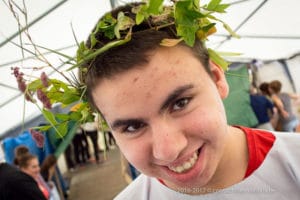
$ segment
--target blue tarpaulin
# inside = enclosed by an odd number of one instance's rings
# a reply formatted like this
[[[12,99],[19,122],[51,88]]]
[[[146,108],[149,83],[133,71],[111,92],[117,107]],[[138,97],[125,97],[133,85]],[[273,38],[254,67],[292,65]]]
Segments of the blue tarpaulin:
[[[24,131],[23,133],[16,137],[12,138],[8,138],[4,139],[3,144],[3,150],[4,148],[6,162],[11,163],[13,163],[14,157],[14,150],[17,146],[24,145],[28,147],[30,151],[33,155],[37,155],[39,159],[40,164],[48,154],[53,154],[54,150],[51,145],[47,136],[46,134],[45,137],[45,143],[43,147],[41,148],[38,147],[32,137],[29,131]]]

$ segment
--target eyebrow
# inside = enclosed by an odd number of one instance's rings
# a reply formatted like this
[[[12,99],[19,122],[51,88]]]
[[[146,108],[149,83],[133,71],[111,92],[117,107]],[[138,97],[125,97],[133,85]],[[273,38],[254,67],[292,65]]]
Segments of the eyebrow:
[[[171,103],[176,99],[183,93],[188,90],[195,87],[194,86],[193,84],[186,84],[188,85],[184,85],[177,88],[171,93],[167,96],[166,100],[165,100],[160,108],[160,112],[161,112],[168,108]]]

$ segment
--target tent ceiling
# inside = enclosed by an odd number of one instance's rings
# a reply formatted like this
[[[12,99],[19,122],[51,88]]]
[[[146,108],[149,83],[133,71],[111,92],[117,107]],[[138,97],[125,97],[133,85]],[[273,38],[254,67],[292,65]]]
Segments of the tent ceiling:
[[[295,54],[300,53],[300,30],[299,25],[300,21],[300,17],[298,9],[300,4],[298,0],[281,1],[281,0],[246,0],[242,1],[227,1],[230,2],[236,2],[228,10],[228,14],[224,15],[224,20],[242,37],[239,39],[229,38],[221,27],[217,29],[221,31],[212,40],[209,44],[221,51],[226,51],[243,53],[240,58],[249,59],[254,59],[252,58],[267,60],[284,59],[294,55]]]
[[[227,14],[221,16],[222,20],[228,23],[232,29],[236,31],[241,37],[241,39],[232,39],[222,27],[217,27],[218,31],[216,35],[212,37],[208,43],[209,46],[219,51],[243,53],[241,56],[229,59],[241,60],[258,59],[268,60],[288,58],[300,52],[300,18],[299,14],[300,0],[290,0],[286,1],[278,0],[223,0],[224,3],[231,3]],[[28,15],[28,24],[32,23],[40,16],[49,11],[43,18],[32,25],[29,30],[31,36],[36,44],[52,49],[56,49],[63,48],[62,52],[71,55],[75,53],[75,40],[72,33],[71,23],[78,40],[81,41],[85,39],[99,17],[111,8],[110,3],[120,5],[125,0],[91,0],[84,2],[77,0],[55,0],[49,1],[32,0],[25,1]],[[24,61],[20,62],[23,58],[20,48],[10,43],[5,43],[6,39],[12,37],[18,30],[17,24],[7,6],[3,3],[8,0],[6,0],[0,2],[0,11],[1,15],[0,22],[0,89],[1,93],[0,98],[0,130],[0,134],[22,121],[23,99],[17,89],[17,85],[13,76],[11,76],[10,66],[22,66],[29,67],[42,65],[34,59],[30,59],[31,55],[25,52]],[[28,104],[26,109],[25,118],[38,114],[38,110],[34,105]],[[60,60],[54,55],[47,55],[48,59],[55,63],[60,63]],[[16,37],[11,40],[16,43],[19,43],[20,37]],[[22,8],[22,1],[16,1]],[[201,0],[201,3],[205,3],[209,0]],[[23,20],[21,12],[18,16]]]

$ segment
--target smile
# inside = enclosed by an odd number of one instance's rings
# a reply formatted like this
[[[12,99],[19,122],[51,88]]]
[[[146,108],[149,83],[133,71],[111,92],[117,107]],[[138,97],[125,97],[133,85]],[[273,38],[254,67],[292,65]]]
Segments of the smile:
[[[168,168],[172,171],[178,173],[183,173],[187,171],[192,168],[195,164],[198,158],[198,155],[199,151],[195,152],[194,153],[187,161],[186,161],[180,165],[176,166],[169,166]]]

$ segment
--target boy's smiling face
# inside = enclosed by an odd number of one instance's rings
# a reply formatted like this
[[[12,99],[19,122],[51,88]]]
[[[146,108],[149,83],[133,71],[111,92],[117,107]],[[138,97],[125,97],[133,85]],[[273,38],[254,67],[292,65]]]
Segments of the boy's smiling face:
[[[144,174],[162,179],[169,187],[175,190],[185,187],[202,187],[210,184],[222,158],[227,138],[227,125],[224,108],[221,99],[227,97],[228,87],[222,70],[211,63],[212,76],[208,75],[201,63],[187,47],[177,46],[170,48],[158,48],[149,58],[149,63],[141,67],[137,67],[125,72],[116,75],[111,78],[100,80],[98,85],[92,93],[95,104],[105,117],[121,150],[129,161]]]

